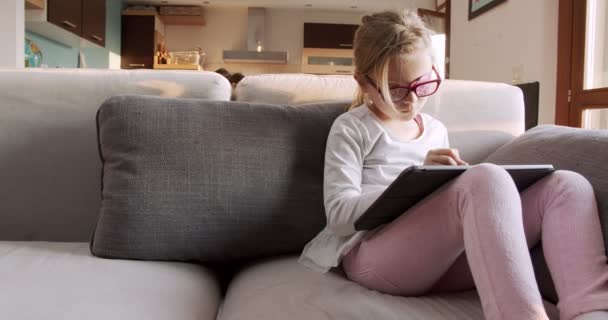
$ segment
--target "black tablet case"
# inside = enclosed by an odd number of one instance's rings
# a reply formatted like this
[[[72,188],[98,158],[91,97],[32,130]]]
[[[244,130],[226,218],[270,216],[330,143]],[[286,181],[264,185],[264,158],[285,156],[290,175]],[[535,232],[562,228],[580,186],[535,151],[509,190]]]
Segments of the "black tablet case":
[[[422,166],[413,166],[404,170],[399,176],[382,194],[358,219],[355,223],[355,230],[370,230],[387,223],[402,215],[410,208],[446,183],[455,178],[471,167],[456,168],[456,167],[444,170],[429,170]],[[509,169],[507,170],[513,179],[517,187],[520,192],[524,190],[537,181],[555,170],[551,168],[529,168],[525,169]]]

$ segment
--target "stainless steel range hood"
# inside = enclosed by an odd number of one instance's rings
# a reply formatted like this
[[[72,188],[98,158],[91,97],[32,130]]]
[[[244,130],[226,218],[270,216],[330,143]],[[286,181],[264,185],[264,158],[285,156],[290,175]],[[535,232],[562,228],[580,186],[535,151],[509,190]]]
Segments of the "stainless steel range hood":
[[[247,50],[223,50],[223,61],[229,63],[268,63],[285,64],[288,60],[288,53],[281,51],[264,51],[265,41],[265,8],[248,8],[248,23],[247,46]]]

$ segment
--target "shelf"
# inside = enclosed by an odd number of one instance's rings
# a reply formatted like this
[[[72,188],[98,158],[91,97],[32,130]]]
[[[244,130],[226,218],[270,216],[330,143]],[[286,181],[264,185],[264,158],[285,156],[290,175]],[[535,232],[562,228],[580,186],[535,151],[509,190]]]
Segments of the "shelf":
[[[159,18],[164,24],[171,25],[197,25],[204,26],[206,23],[204,16],[200,15],[195,16],[181,15],[159,15],[158,12],[153,11],[139,10],[123,10],[121,15],[142,16],[155,16]]]
[[[140,10],[123,10],[122,13],[122,15],[133,16],[158,16],[158,14],[156,11]]]
[[[201,15],[197,16],[190,16],[168,15],[161,15],[160,17],[163,22],[168,25],[195,25],[204,26],[206,23],[204,16]]]
[[[45,5],[45,1],[43,0],[26,0],[25,3],[25,8],[28,9],[32,9],[36,10],[36,9],[40,10],[44,9]]]
[[[162,70],[192,70],[199,71],[203,69],[199,65],[195,65],[189,64],[191,65],[177,64],[160,64],[154,63],[153,68],[153,69]]]

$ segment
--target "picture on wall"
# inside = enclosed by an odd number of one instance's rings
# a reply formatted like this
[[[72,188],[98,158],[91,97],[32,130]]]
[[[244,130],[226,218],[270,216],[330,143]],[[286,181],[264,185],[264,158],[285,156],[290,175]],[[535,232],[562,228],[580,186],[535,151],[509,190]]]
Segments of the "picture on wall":
[[[502,3],[506,2],[508,0],[469,0],[468,20],[472,20],[472,19],[493,8]]]

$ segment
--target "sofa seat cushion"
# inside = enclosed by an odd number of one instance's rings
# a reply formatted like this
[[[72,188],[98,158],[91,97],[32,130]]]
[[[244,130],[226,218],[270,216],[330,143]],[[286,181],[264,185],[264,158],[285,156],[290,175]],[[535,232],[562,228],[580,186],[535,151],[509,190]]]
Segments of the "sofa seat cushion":
[[[219,318],[221,320],[261,319],[288,319],[292,320],[325,319],[414,319],[435,320],[444,319],[455,320],[460,319],[465,320],[484,319],[476,291],[431,296],[406,298],[388,295],[367,289],[344,278],[341,274],[334,272],[323,274],[310,270],[297,263],[297,257],[283,257],[251,266],[237,275],[230,285]],[[558,319],[555,306],[547,304],[547,309],[552,319]]]
[[[218,283],[212,273],[198,265],[182,263],[106,260],[91,256],[88,243],[7,242],[0,242],[0,319],[60,319],[64,320],[97,319],[143,319],[147,320],[160,319],[190,319],[194,320],[215,319],[221,296]]]

